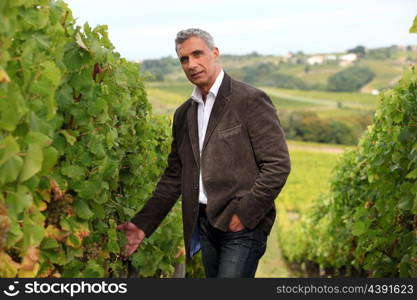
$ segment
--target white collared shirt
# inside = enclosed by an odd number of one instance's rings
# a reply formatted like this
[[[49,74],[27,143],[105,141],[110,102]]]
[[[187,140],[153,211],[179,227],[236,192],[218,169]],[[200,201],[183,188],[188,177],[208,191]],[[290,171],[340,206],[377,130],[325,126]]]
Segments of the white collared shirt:
[[[219,89],[224,76],[224,72],[225,71],[221,70],[216,79],[214,83],[207,94],[205,104],[202,98],[202,94],[199,88],[195,86],[191,96],[192,100],[196,101],[198,104],[198,113],[197,117],[198,127],[200,158],[201,157],[202,149],[209,120],[214,103]],[[199,187],[199,202],[207,205],[207,195],[203,184],[202,177],[201,165],[200,164]]]

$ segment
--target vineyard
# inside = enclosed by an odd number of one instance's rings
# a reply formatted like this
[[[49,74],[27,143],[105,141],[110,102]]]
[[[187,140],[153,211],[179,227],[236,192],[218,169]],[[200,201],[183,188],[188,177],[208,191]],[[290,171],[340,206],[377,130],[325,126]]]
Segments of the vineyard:
[[[303,265],[305,271],[318,275],[321,268],[326,276],[412,277],[417,277],[417,98],[417,70],[412,66],[394,89],[386,92],[380,98],[378,108],[373,120],[373,124],[363,136],[357,148],[346,153],[333,171],[330,193],[317,199],[314,205],[307,210],[302,218],[288,221],[288,216],[280,215],[285,220],[279,228],[279,237],[284,257],[290,261]]]
[[[0,250],[0,277],[118,277],[122,276],[161,277],[170,275],[174,269],[174,264],[183,261],[180,213],[176,207],[150,242],[146,241],[130,260],[123,258],[121,250],[126,241],[116,229],[116,224],[128,221],[149,197],[165,165],[170,141],[170,127],[168,118],[153,117],[138,66],[120,57],[109,40],[106,26],[91,28],[86,23],[82,29],[75,25],[71,12],[63,1],[31,0],[7,0],[0,3]]]
[[[182,235],[181,209],[178,203],[150,239],[145,239],[138,251],[128,258],[122,253],[126,240],[124,234],[116,230],[116,225],[130,220],[149,198],[165,167],[171,141],[171,119],[161,114],[173,111],[177,105],[177,95],[189,96],[190,86],[179,85],[165,91],[157,85],[149,86],[150,98],[162,105],[154,108],[159,115],[153,113],[139,65],[122,58],[109,40],[106,26],[77,26],[70,10],[65,2],[58,0],[1,0],[0,5],[0,277],[171,277],[176,266],[185,262]],[[417,69],[411,66],[396,86],[380,95],[372,124],[362,137],[357,147],[348,151],[336,162],[337,157],[293,151],[294,157],[304,168],[318,168],[314,160],[326,159],[323,178],[307,178],[300,173],[288,181],[306,202],[295,203],[288,192],[278,199],[278,238],[283,258],[315,276],[417,277]],[[297,107],[307,101],[333,106],[334,92],[303,92],[269,88],[277,99],[284,99],[288,105]],[[375,102],[375,96],[343,93],[352,106],[372,106]],[[200,255],[187,268],[187,277],[198,277],[203,274]],[[330,179],[330,192],[313,200],[310,195],[317,193],[317,183],[326,188]],[[417,32],[417,17],[410,31]],[[336,165],[332,172],[327,171]]]

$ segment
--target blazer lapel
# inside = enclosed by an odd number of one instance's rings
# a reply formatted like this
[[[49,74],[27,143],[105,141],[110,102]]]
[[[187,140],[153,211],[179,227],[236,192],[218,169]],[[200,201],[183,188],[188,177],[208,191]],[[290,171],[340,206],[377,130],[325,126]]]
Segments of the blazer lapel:
[[[194,158],[198,167],[200,167],[200,158],[199,147],[198,128],[197,113],[198,109],[198,105],[195,101],[191,100],[191,107],[189,107],[187,114],[188,127],[189,131],[189,136],[194,156]]]
[[[214,130],[221,119],[223,115],[227,108],[227,104],[229,103],[229,99],[231,87],[231,81],[229,76],[225,72],[224,77],[215,100],[210,116],[208,126],[206,132],[202,150],[202,154],[203,153],[208,142]]]

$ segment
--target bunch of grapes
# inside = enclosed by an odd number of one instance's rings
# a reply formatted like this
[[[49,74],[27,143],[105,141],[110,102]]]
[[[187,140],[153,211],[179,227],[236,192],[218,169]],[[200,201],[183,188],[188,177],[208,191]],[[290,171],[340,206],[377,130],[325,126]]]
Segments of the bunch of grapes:
[[[98,258],[100,254],[101,245],[95,242],[94,242],[86,245],[84,245],[84,257],[88,260],[93,260]]]
[[[69,215],[73,215],[74,213],[72,204],[74,200],[71,194],[65,194],[64,196],[53,200],[49,203],[46,212],[47,210],[47,224],[56,225],[54,226],[59,226],[61,216]]]
[[[415,225],[416,219],[415,215],[409,214],[398,214],[396,217],[396,223],[398,227],[402,230],[406,229],[408,230],[412,230],[417,227]]]
[[[14,247],[12,248],[11,248],[6,251],[9,256],[11,257],[14,262],[21,263],[22,259],[22,257],[20,251]]]

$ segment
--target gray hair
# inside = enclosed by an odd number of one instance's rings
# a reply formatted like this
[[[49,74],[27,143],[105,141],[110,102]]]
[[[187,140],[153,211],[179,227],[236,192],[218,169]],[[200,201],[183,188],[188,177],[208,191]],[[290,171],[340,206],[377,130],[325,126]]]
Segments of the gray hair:
[[[215,44],[213,38],[208,32],[198,28],[190,28],[188,29],[182,30],[178,32],[175,41],[175,49],[177,54],[178,52],[178,46],[191,37],[194,36],[198,37],[204,40],[210,49],[214,49],[215,48]]]

